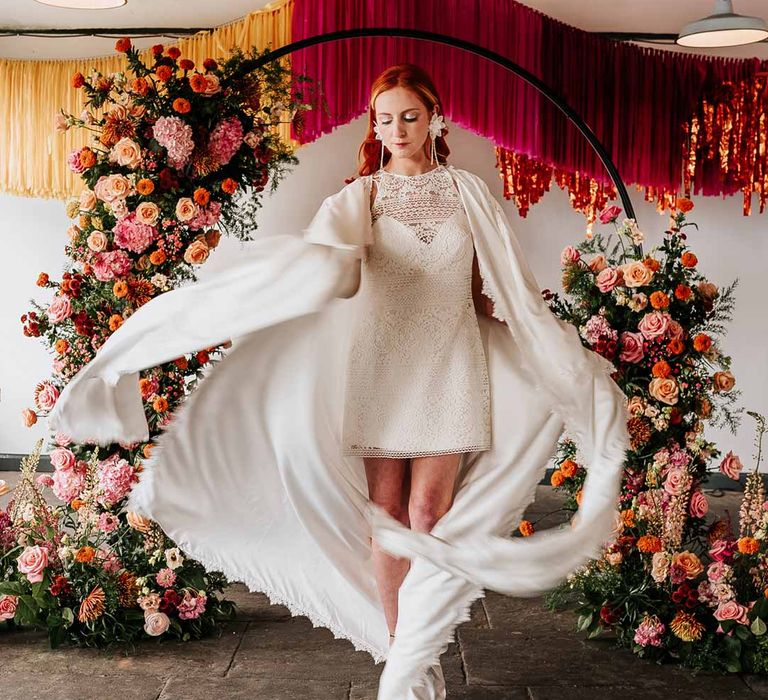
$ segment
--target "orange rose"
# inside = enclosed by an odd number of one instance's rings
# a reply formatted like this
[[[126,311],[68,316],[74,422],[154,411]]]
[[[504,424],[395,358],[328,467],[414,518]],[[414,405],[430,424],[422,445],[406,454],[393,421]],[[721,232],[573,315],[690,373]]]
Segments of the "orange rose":
[[[210,199],[210,194],[204,187],[200,187],[195,190],[193,194],[193,198],[196,203],[201,206],[205,206],[209,203]]]
[[[692,291],[690,287],[686,285],[682,284],[678,284],[675,290],[675,297],[682,301],[686,301],[690,299],[692,295]]]
[[[726,371],[722,372],[716,372],[713,376],[713,383],[716,392],[726,392],[731,390],[735,384],[735,379],[733,375],[730,371]]]
[[[71,507],[75,510],[79,510],[85,503],[83,500],[76,498],[70,502]]]
[[[660,360],[653,365],[652,372],[652,376],[657,377],[666,378],[670,376],[671,372],[671,368],[669,364],[664,360]]]
[[[163,82],[170,80],[173,75],[174,71],[170,66],[165,65],[161,65],[157,67],[155,72],[159,80]]]
[[[75,561],[82,563],[87,563],[93,560],[95,556],[95,551],[93,547],[89,546],[84,546],[79,548],[75,556]]]
[[[659,537],[652,535],[644,535],[639,537],[636,543],[637,548],[640,552],[647,553],[653,553],[660,552],[662,544]]]
[[[565,459],[560,466],[560,470],[565,477],[569,478],[573,477],[577,473],[578,467],[577,463],[570,459]]]
[[[659,291],[654,291],[650,296],[650,302],[652,307],[656,309],[660,309],[667,308],[670,302],[668,295],[663,292]]]
[[[236,190],[238,186],[237,182],[231,178],[227,178],[221,182],[221,187],[224,192],[228,194],[233,194]]]
[[[113,293],[116,298],[121,298],[127,295],[128,289],[127,283],[122,280],[118,280],[113,286]]]
[[[747,555],[755,554],[759,552],[760,546],[758,540],[752,537],[741,537],[737,542],[737,546],[740,553]]]
[[[166,399],[161,396],[157,396],[154,400],[152,406],[156,413],[164,413],[168,408],[168,403]]]
[[[693,343],[694,349],[700,352],[705,352],[711,348],[712,342],[711,337],[704,333],[698,333],[694,338]]]
[[[694,253],[690,252],[684,252],[681,257],[681,264],[684,266],[682,267],[691,268],[695,267],[698,261],[697,257]]]
[[[43,287],[47,285],[49,281],[49,277],[47,273],[43,272],[41,273],[40,273],[36,282],[37,286]]]
[[[655,377],[649,384],[648,390],[652,397],[660,401],[669,405],[673,405],[677,403],[679,390],[677,382],[674,378],[667,378]]]
[[[533,534],[535,530],[533,525],[530,521],[526,520],[522,520],[519,525],[518,528],[522,536],[527,537]]]
[[[694,203],[690,199],[686,198],[677,198],[675,204],[675,208],[685,213],[691,211],[694,207]]]
[[[202,264],[209,257],[209,248],[203,239],[197,238],[190,245],[183,255],[185,262],[192,264]]]
[[[110,331],[115,331],[122,325],[123,321],[123,317],[118,314],[113,314],[109,319],[108,324]]]
[[[672,556],[671,564],[680,567],[685,573],[687,579],[695,579],[704,569],[703,565],[696,554],[688,551],[683,551]]]
[[[143,448],[142,452],[143,456],[147,459],[149,458],[154,447],[153,443],[147,443]]]
[[[551,486],[556,487],[562,486],[565,480],[564,474],[558,469],[553,472],[551,476]]]
[[[154,190],[154,184],[150,179],[142,178],[137,182],[136,187],[138,193],[144,196],[151,194]]]
[[[164,251],[159,249],[154,251],[150,254],[149,259],[152,265],[159,266],[163,264],[166,260],[166,255]]]
[[[682,353],[685,347],[682,339],[676,338],[669,341],[667,345],[667,351],[671,354],[677,355]]]
[[[191,109],[191,105],[189,101],[184,98],[176,98],[173,102],[173,108],[177,113],[184,114],[189,113]]]

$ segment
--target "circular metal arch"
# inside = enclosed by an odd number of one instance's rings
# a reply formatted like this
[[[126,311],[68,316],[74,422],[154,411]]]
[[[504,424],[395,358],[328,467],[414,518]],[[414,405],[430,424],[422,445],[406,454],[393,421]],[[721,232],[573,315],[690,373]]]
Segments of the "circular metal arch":
[[[513,61],[490,50],[465,40],[438,33],[417,29],[378,27],[367,27],[363,28],[346,29],[306,38],[272,50],[264,57],[244,61],[235,75],[241,77],[275,60],[301,49],[345,39],[369,37],[391,37],[412,38],[447,45],[467,51],[493,62],[520,77],[549,99],[584,136],[597,154],[608,172],[617,190],[627,217],[636,218],[633,206],[626,188],[616,166],[605,148],[590,128],[566,101],[549,86],[537,77]],[[641,246],[634,246],[642,253]]]

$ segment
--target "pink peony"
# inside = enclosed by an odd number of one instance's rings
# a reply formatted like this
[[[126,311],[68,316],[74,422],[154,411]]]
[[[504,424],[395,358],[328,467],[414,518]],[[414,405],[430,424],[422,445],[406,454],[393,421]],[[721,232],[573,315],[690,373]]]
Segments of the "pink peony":
[[[128,274],[132,268],[132,261],[126,252],[122,250],[99,253],[94,256],[92,265],[96,279],[103,282],[111,281],[118,277]]]
[[[740,624],[747,625],[749,622],[747,614],[749,609],[734,600],[726,602],[720,603],[714,612],[714,618],[720,621],[733,620]]]
[[[619,272],[614,268],[606,267],[597,274],[595,282],[599,290],[604,293],[609,292],[621,283],[622,278]]]
[[[689,512],[692,517],[703,518],[707,513],[709,509],[709,505],[706,497],[701,490],[698,489],[692,493],[689,505]]]
[[[227,164],[238,151],[243,141],[243,130],[242,125],[237,117],[231,117],[218,123],[214,128],[210,135],[208,147],[209,151],[221,166]]]
[[[56,295],[53,299],[48,308],[47,314],[50,322],[54,324],[59,323],[71,316],[72,310],[70,299],[66,296],[60,296]]]
[[[609,322],[603,316],[595,314],[586,322],[584,331],[586,340],[592,345],[596,344],[599,339],[604,338],[616,340],[618,336],[618,332],[610,326]]]
[[[630,363],[636,363],[641,361],[644,357],[644,339],[641,333],[637,333],[625,331],[621,333],[620,338],[622,349],[619,358],[622,361]]]
[[[0,621],[12,619],[15,615],[18,603],[18,597],[14,595],[0,595]]]
[[[137,253],[143,253],[159,235],[156,227],[137,221],[135,212],[132,212],[117,223],[113,229],[115,246]]]
[[[187,225],[190,230],[200,230],[198,229],[214,226],[219,220],[220,217],[221,203],[212,200],[206,207],[199,207],[197,213],[188,221]]]
[[[735,480],[739,480],[739,475],[743,468],[743,466],[738,456],[734,455],[732,451],[729,451],[719,466],[720,471],[731,479]]]
[[[610,205],[601,211],[599,215],[599,219],[600,223],[605,224],[609,223],[616,220],[622,211],[622,209],[616,205]]]
[[[38,545],[28,546],[17,559],[19,572],[26,575],[29,582],[34,583],[42,581],[44,577],[44,571],[48,564],[48,551],[44,548]]]
[[[637,327],[646,339],[651,339],[663,337],[667,331],[670,319],[669,315],[665,313],[657,311],[653,311],[644,315]]]

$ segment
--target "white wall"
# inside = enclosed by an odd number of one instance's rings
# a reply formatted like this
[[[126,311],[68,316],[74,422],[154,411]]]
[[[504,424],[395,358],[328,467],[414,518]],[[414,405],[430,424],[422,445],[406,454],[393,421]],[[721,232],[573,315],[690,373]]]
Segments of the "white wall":
[[[62,202],[0,196],[0,226],[4,232],[3,274],[0,278],[0,337],[3,341],[0,369],[0,453],[29,453],[38,437],[48,436],[44,418],[32,428],[24,427],[20,411],[31,406],[35,383],[49,377],[51,359],[40,340],[23,337],[19,318],[28,308],[28,298],[47,302],[53,294],[34,285],[39,272],[46,271],[57,281],[68,263],[63,252],[68,224]],[[764,414],[768,413],[768,325],[760,303],[768,251],[765,215],[741,216],[741,197],[695,199],[696,208],[690,217],[700,225],[699,233],[689,227],[691,244],[698,257],[700,270],[720,286],[739,276],[736,311],[723,350],[731,355],[738,388],[743,390],[741,405]],[[560,290],[559,254],[563,246],[581,241],[585,228],[584,218],[569,206],[566,193],[553,186],[553,190],[531,209],[526,220],[519,217],[513,203],[504,201],[491,143],[450,123],[451,163],[481,175],[505,207],[541,287]],[[277,232],[297,232],[307,225],[323,198],[342,187],[344,178],[354,174],[356,151],[365,131],[362,117],[298,151],[300,163],[273,195],[265,197],[259,230],[262,236]],[[707,430],[707,437],[717,442],[724,454],[731,448],[748,468],[753,465],[754,421],[746,415],[735,437],[727,431]],[[641,229],[646,233],[646,252],[660,242],[669,217],[657,213],[633,187],[630,191]],[[200,279],[228,265],[244,244],[223,237],[220,247],[199,272]]]

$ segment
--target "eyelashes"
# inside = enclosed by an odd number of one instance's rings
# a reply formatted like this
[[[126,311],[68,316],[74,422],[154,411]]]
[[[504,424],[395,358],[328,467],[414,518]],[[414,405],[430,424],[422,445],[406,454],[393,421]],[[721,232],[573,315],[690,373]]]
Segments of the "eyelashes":
[[[417,121],[418,117],[411,117],[409,118],[407,117],[403,120],[409,123],[413,123],[413,122]],[[392,119],[388,121],[382,121],[381,124],[384,125],[388,125],[392,123]]]

